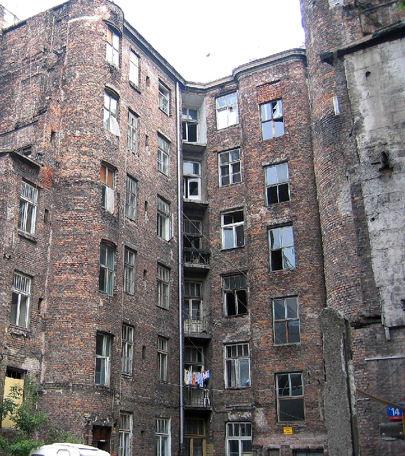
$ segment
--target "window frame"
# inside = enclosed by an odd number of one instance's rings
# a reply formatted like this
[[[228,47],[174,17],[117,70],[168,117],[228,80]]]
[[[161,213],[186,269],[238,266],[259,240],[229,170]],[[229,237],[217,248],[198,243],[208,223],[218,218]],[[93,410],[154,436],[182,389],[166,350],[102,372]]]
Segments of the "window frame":
[[[279,163],[266,165],[264,168],[265,182],[265,196],[266,206],[268,207],[285,202],[291,201],[290,183],[290,179],[288,162],[284,161]],[[276,174],[277,178],[277,182],[273,183],[267,183],[267,170],[274,167]],[[277,201],[273,202],[269,202],[268,190],[276,186],[277,197]],[[286,169],[287,179],[285,180],[279,180],[278,172],[278,168],[285,165]],[[287,191],[288,199],[280,200],[280,186],[284,185],[288,186],[287,187]]]
[[[253,443],[252,422],[242,421],[227,421],[226,424],[226,435],[225,439],[226,443],[226,456],[230,456],[236,454],[233,452],[231,452],[230,445],[230,441],[238,441],[238,456],[243,456],[249,454],[253,455],[253,448],[252,450]],[[243,447],[242,441],[250,441],[251,451],[246,451]],[[235,433],[236,426],[240,427],[239,428],[237,435],[230,435]],[[242,431],[242,426],[244,426],[245,431]],[[230,428],[232,425],[232,432],[230,432]]]
[[[171,270],[166,266],[159,263],[157,265],[157,296],[156,303],[157,301],[157,306],[163,309],[169,310],[170,306],[170,276]]]
[[[125,207],[125,215],[128,219],[133,221],[136,219],[137,211],[138,189],[138,180],[131,176],[127,174],[126,179]]]
[[[260,103],[259,107],[261,126],[261,136],[263,141],[265,141],[284,136],[285,134],[284,110],[283,107],[283,98],[278,98],[261,104]],[[271,113],[271,117],[268,119],[263,119],[263,108],[268,105],[270,105],[269,109]],[[269,124],[271,125],[271,136],[264,138],[264,125]],[[282,125],[282,134],[277,134],[275,124],[276,126],[276,121],[281,119]],[[281,109],[281,115],[274,117],[274,106],[277,106],[278,103],[280,103]]]
[[[140,82],[140,62],[141,60],[139,55],[134,50],[130,49],[129,52],[129,61],[128,78],[129,82],[135,86],[137,88],[139,88]],[[135,74],[136,76],[136,80],[132,79],[132,78]],[[135,57],[135,62],[133,61],[133,57]]]
[[[133,369],[134,335],[134,327],[126,323],[122,323],[121,340],[121,374],[128,376],[133,376]]]
[[[204,320],[203,311],[203,282],[196,280],[186,279],[184,283],[184,299],[183,313],[184,321],[195,322],[200,322]],[[194,313],[194,304],[198,304],[198,311]],[[198,292],[194,293],[189,291],[193,288]]]
[[[269,256],[269,260],[270,272],[295,270],[297,266],[296,252],[295,247],[295,239],[294,232],[292,223],[291,224],[283,225],[271,227],[268,227],[268,236]],[[271,232],[277,230],[284,229],[290,227],[291,231],[289,235],[292,239],[292,245],[282,245],[278,248],[272,248],[271,236]],[[273,252],[281,251],[282,268],[273,268],[273,261],[272,263],[273,256]],[[290,267],[285,267],[285,256],[283,250],[285,249],[291,249],[292,254],[294,262]]]
[[[243,209],[236,209],[232,210],[229,210],[225,212],[221,213],[221,246],[222,250],[230,250],[238,248],[241,248],[245,246],[245,214]],[[238,213],[241,212],[243,216],[243,221],[224,224],[224,217],[228,216],[232,214]],[[231,247],[225,247],[225,231],[229,231],[232,230],[232,236],[233,242]],[[243,238],[243,243],[240,245],[238,245],[238,231],[237,231],[240,226],[244,227],[243,228],[242,236]]]
[[[202,184],[201,162],[196,160],[183,160],[183,195],[185,199],[192,201],[201,201],[202,197],[202,187],[201,182]],[[186,172],[185,167],[185,163],[193,165],[193,172],[194,170],[194,166],[198,164],[198,170],[199,170],[198,174],[194,173],[190,173]],[[197,186],[198,194],[196,195],[190,195],[190,183],[194,183],[192,182],[197,182]]]
[[[159,87],[158,91],[159,95],[159,101],[158,105],[160,110],[166,114],[169,117],[170,113],[171,90],[160,80],[159,81]]]
[[[133,436],[133,413],[120,411],[119,428],[119,456],[132,456]],[[128,425],[123,426],[123,421],[128,421]],[[124,415],[126,418],[123,420]]]
[[[159,172],[166,176],[169,176],[170,166],[170,155],[171,141],[164,136],[158,133],[157,163],[157,168]]]
[[[30,320],[30,306],[31,302],[32,290],[32,277],[23,273],[19,271],[15,270],[13,275],[12,290],[11,304],[10,317],[10,323],[15,326],[26,329],[28,329]],[[23,317],[23,325],[21,325],[21,305],[22,297],[26,298],[25,299],[25,314]],[[15,313],[15,317],[13,320],[13,310],[14,306],[16,307]],[[25,283],[24,289],[20,287],[19,283]],[[18,297],[14,304],[14,296]]]
[[[106,60],[108,64],[112,65],[117,68],[121,67],[120,66],[120,53],[121,37],[117,30],[111,26],[107,26],[106,50]],[[118,41],[118,47],[117,44],[117,39]]]
[[[155,425],[155,432],[156,452],[156,456],[171,456],[171,418],[164,418],[160,417],[156,418]],[[162,429],[159,425],[159,422],[165,423]]]
[[[222,285],[223,305],[223,309],[225,317],[238,317],[248,315],[248,288],[246,275],[241,273],[233,273],[235,274],[230,274],[222,276]],[[226,281],[235,277],[243,277],[245,283],[243,288],[226,288]],[[236,312],[234,315],[230,315],[228,311],[227,300],[227,294],[232,292],[235,300],[235,306]],[[245,309],[246,307],[246,312],[241,313],[237,310],[239,310],[239,304],[238,291],[245,291],[246,302]]]
[[[96,332],[96,340],[95,363],[95,375],[94,380],[96,385],[109,387],[111,379],[111,362],[112,348],[113,336],[110,334],[102,332]],[[97,360],[104,360],[104,368],[103,366],[104,374],[104,382],[101,382],[101,368],[100,369],[100,381],[97,383]],[[97,353],[97,340],[98,336],[103,338],[102,347],[102,353]]]
[[[199,134],[198,129],[199,122],[198,121],[198,108],[182,108],[182,141],[194,144],[198,143],[198,138]],[[192,141],[189,139],[190,135],[189,131],[189,127],[195,127],[195,141]],[[195,111],[196,114],[195,119],[191,114],[190,116],[190,111]]]
[[[166,337],[158,335],[157,340],[157,363],[158,377],[159,381],[163,383],[168,383],[168,347],[169,339]]]
[[[251,355],[250,346],[249,342],[238,342],[236,343],[228,343],[224,344],[224,361],[225,366],[224,370],[225,384],[225,389],[244,389],[252,387],[251,370]],[[241,360],[247,360],[248,372],[248,382],[244,386],[241,381]],[[248,355],[242,354],[240,357],[238,353],[236,357],[228,356],[228,348],[232,347],[236,347],[236,351],[238,352],[240,347],[242,347],[242,351],[244,351],[244,347],[247,347]],[[234,383],[233,385],[232,379],[232,375],[230,376],[228,365],[229,365],[233,372]]]
[[[115,284],[116,264],[116,246],[108,242],[102,241],[100,244],[99,272],[99,291],[104,294],[111,297],[114,293]],[[103,289],[101,289],[100,284],[100,280],[102,273],[104,276],[103,280],[105,285]],[[101,258],[103,247],[105,250],[105,263],[102,263]],[[111,266],[111,260],[108,259],[108,255],[112,255],[112,269]]]
[[[288,296],[282,297],[272,298],[272,304],[273,326],[273,341],[275,346],[296,345],[300,345],[301,341],[300,333],[301,331],[301,324],[299,312],[299,304],[297,294],[292,296]],[[298,341],[289,341],[289,321],[298,321]],[[285,326],[286,342],[277,342],[277,336],[276,323],[284,323]],[[287,299],[292,299],[295,298],[296,313],[296,317],[292,318],[288,317],[288,312]],[[276,312],[275,305],[276,307],[276,302],[281,300],[283,301],[284,311],[284,319],[276,319]]]
[[[138,154],[139,150],[139,116],[135,112],[128,108],[128,117],[127,140],[127,149],[134,154]]]
[[[116,169],[110,165],[104,162],[102,162],[100,166],[100,181],[102,188],[101,199],[102,208],[109,213],[114,214],[115,210],[115,199],[116,177]],[[103,174],[105,177],[105,181],[103,181]],[[109,181],[111,181],[111,185],[109,185]]]
[[[276,396],[277,402],[277,422],[281,423],[294,422],[305,422],[305,392],[304,383],[303,372],[298,372],[294,371],[292,372],[286,372],[276,373],[275,376]],[[280,417],[282,412],[281,411],[280,400],[283,401],[298,401],[298,400],[302,401],[302,412],[303,418],[291,416],[291,418],[287,420],[281,420]],[[291,394],[293,387],[292,388],[291,375],[300,375],[301,382],[300,387],[303,393],[299,395],[293,395]],[[288,386],[289,394],[284,396],[280,396],[279,391],[279,378],[288,374]],[[288,413],[284,412],[283,413],[288,415]]]
[[[22,232],[31,236],[35,235],[36,224],[36,220],[38,204],[38,200],[39,192],[37,187],[33,184],[22,179],[21,183],[19,201],[19,210],[18,229]],[[31,222],[28,230],[29,211],[31,207]]]
[[[124,282],[124,291],[126,294],[133,295],[135,294],[135,287],[136,279],[135,281],[136,265],[136,251],[128,246],[124,246],[124,272],[123,276]]]
[[[157,198],[157,236],[161,239],[166,241],[170,241],[171,237],[171,203],[159,196]],[[163,205],[159,203],[163,203],[165,205],[166,211],[163,211]]]
[[[229,92],[225,94],[220,95],[215,98],[215,102],[216,124],[217,130],[221,130],[239,124],[239,110],[238,95],[238,91],[232,91],[234,92]],[[235,103],[228,102],[223,106],[219,106],[219,100],[228,98],[232,95],[235,95]],[[226,113],[226,121],[226,125],[221,126],[223,121],[218,120],[224,116],[218,114],[223,112]],[[230,118],[230,114],[236,107],[236,116],[234,122]]]
[[[218,167],[219,187],[230,187],[228,186],[239,184],[243,182],[242,166],[241,153],[241,148],[234,148],[218,153]],[[232,152],[236,152],[237,150],[239,156],[237,160],[234,160],[231,158]],[[228,156],[228,161],[221,165],[221,157],[227,154]],[[222,169],[227,165],[228,175],[222,175]],[[233,172],[232,169],[239,162],[239,172]],[[223,177],[229,177],[229,183],[223,183]],[[240,175],[240,180],[236,182],[234,176],[238,174]]]
[[[105,88],[103,95],[104,102],[103,109],[103,124],[104,128],[112,134],[118,137],[120,136],[119,121],[119,103],[120,97],[116,92],[109,88]],[[115,108],[112,108],[112,104],[114,106],[115,101]]]

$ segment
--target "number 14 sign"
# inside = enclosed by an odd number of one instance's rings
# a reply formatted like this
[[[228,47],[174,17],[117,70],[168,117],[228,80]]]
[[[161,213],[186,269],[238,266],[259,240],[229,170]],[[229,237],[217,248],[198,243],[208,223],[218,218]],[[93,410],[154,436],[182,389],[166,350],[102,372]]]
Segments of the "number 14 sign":
[[[403,409],[399,408],[401,407],[387,406],[386,411],[388,417],[402,417],[403,415]]]

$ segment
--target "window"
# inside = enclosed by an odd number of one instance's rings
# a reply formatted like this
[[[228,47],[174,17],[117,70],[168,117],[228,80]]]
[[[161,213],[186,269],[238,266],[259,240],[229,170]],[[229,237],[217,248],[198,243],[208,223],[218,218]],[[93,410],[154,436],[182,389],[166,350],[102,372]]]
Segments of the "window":
[[[15,369],[11,367],[6,367],[6,374],[4,380],[3,395],[3,399],[8,399],[12,400],[17,407],[23,403],[23,396],[22,394],[15,398],[13,393],[15,390],[23,392],[24,390],[24,376],[25,372],[20,370]],[[1,428],[6,429],[15,429],[16,425],[15,421],[12,419],[12,415],[9,413],[5,413],[1,422]]]
[[[168,88],[162,83],[159,80],[159,107],[162,111],[168,115],[169,115],[170,111],[170,92]]]
[[[200,250],[202,242],[201,243],[202,233],[202,224],[201,220],[194,220],[184,219],[184,247],[186,248]]]
[[[201,321],[202,317],[202,284],[198,282],[185,282],[184,287],[184,319],[191,324],[195,321]]]
[[[182,139],[187,142],[197,142],[198,115],[197,109],[183,108],[182,113]]]
[[[158,135],[158,145],[157,164],[158,170],[162,173],[166,175],[168,175],[169,171],[169,158],[170,142],[168,141],[160,135]]]
[[[283,227],[269,229],[270,260],[270,267],[271,271],[287,269],[295,269],[295,254],[293,232],[292,226],[285,226]]]
[[[129,81],[135,85],[135,86],[139,86],[140,61],[139,57],[135,52],[131,51],[130,50],[129,69]]]
[[[222,235],[222,249],[230,249],[244,246],[244,217],[243,210],[236,211],[227,213],[221,215]]]
[[[162,308],[169,309],[170,295],[170,269],[162,265],[158,264],[157,269],[157,305]]]
[[[159,380],[165,383],[168,379],[168,339],[160,336],[158,336],[157,347],[158,364],[158,368]]]
[[[279,298],[273,299],[273,323],[274,341],[275,345],[289,344],[300,343],[300,322],[298,314],[298,306],[297,297],[287,297],[285,298]]]
[[[284,135],[284,124],[283,115],[282,100],[281,99],[274,101],[260,105],[261,121],[262,136],[263,140],[271,139],[277,137]]]
[[[101,243],[100,248],[100,258],[99,281],[99,290],[107,295],[111,296],[113,295],[115,276],[115,248],[111,245],[105,243]]]
[[[97,333],[96,338],[96,360],[95,383],[99,385],[109,386],[110,382],[111,353],[112,338],[111,335],[101,333]]]
[[[125,211],[125,216],[134,221],[136,216],[137,196],[137,181],[132,177],[127,175],[126,184],[126,188]]]
[[[119,456],[132,456],[132,446],[133,424],[133,415],[130,413],[120,412],[119,429]]]
[[[134,329],[133,327],[123,323],[122,330],[122,373],[128,375],[132,375],[133,367],[133,349]]]
[[[128,150],[132,151],[133,153],[137,153],[138,151],[139,136],[138,132],[139,118],[137,115],[130,111],[128,111],[128,127],[127,144]]]
[[[159,197],[157,199],[157,235],[164,240],[169,241],[171,236],[170,229],[170,204]]]
[[[237,93],[235,92],[216,98],[216,111],[217,125],[217,129],[222,129],[234,125],[238,124],[239,120],[238,115],[238,108]]]
[[[282,164],[273,165],[265,167],[265,175],[266,197],[266,204],[269,205],[282,202],[288,201],[290,200],[289,181],[288,163],[280,163]]]
[[[243,315],[247,314],[247,290],[246,277],[241,274],[236,274],[231,276],[223,277],[223,294],[225,315],[228,316]]]
[[[234,422],[230,423],[227,423],[226,436],[227,456],[253,456],[252,445],[252,428],[251,423],[247,422]]]
[[[304,421],[304,402],[303,379],[302,373],[284,373],[282,374],[276,374],[277,401],[278,413],[278,422],[299,421]]]
[[[155,434],[156,440],[156,456],[171,456],[171,446],[170,423],[170,419],[162,418],[157,418],[156,421],[156,430]]]
[[[241,343],[239,344],[225,345],[225,384],[226,388],[243,388],[251,386],[250,377],[250,360],[249,343]]]
[[[201,200],[201,165],[199,162],[191,161],[183,161],[183,172],[184,194],[184,198],[191,200]]]
[[[35,187],[23,181],[21,187],[20,199],[19,208],[19,221],[18,228],[22,231],[29,234],[35,234],[35,227],[37,207],[38,191]]]
[[[102,187],[102,206],[104,209],[112,214],[114,213],[115,197],[115,191],[114,193],[115,185],[115,170],[107,165],[102,164],[100,168],[100,180]]]
[[[220,187],[226,186],[242,182],[241,168],[240,153],[240,149],[235,149],[229,151],[223,152],[219,154],[219,183]]]
[[[135,292],[135,260],[136,252],[131,249],[125,246],[124,253],[124,292],[133,295]]]
[[[104,127],[113,134],[117,136],[121,136],[120,135],[118,120],[118,96],[114,94],[109,91],[105,91],[104,94],[104,118],[103,116]]]
[[[12,294],[11,315],[10,319],[11,323],[15,325],[20,327],[27,328],[29,321],[30,300],[31,292],[31,278],[16,271],[13,278]]]
[[[107,62],[119,68],[119,56],[120,38],[118,34],[111,29],[109,27],[107,31],[106,58]]]

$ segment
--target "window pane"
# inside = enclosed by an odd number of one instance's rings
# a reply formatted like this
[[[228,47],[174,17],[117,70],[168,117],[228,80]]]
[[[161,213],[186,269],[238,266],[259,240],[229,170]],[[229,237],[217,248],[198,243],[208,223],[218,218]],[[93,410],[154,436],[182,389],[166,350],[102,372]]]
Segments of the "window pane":
[[[236,227],[236,246],[239,247],[244,246],[244,226],[242,225]]]
[[[236,307],[235,296],[233,292],[229,292],[225,294],[226,309],[226,313],[228,316],[232,316],[236,315]]]
[[[270,206],[270,204],[274,204],[279,202],[278,195],[277,186],[272,186],[267,188],[267,202]]]
[[[250,365],[249,359],[241,359],[239,364],[240,368],[240,386],[244,387],[245,386],[250,386],[250,378],[249,363]]]
[[[296,318],[297,316],[297,298],[295,297],[290,297],[285,299],[287,311],[287,318]]]
[[[283,269],[283,262],[282,251],[280,250],[276,250],[271,252],[271,270],[276,271],[274,270],[279,270]]]
[[[292,246],[294,245],[293,236],[293,231],[291,226],[287,226],[287,227],[280,228],[279,231],[281,235],[281,246],[286,247]]]
[[[290,394],[289,381],[289,375],[287,374],[278,374],[277,377],[278,392],[278,396],[289,396]]]
[[[287,182],[289,178],[288,175],[288,164],[286,163],[282,163],[277,165],[277,179],[278,183],[280,183]]]
[[[267,121],[271,119],[272,113],[271,107],[271,103],[265,103],[260,106],[261,114],[261,120],[263,121]]]
[[[281,246],[281,241],[280,230],[281,229],[278,228],[270,230],[270,238],[271,248],[272,250],[279,249]]]
[[[221,165],[226,164],[230,163],[229,162],[229,152],[225,152],[220,154],[220,163]]]
[[[304,402],[302,398],[297,399],[279,400],[279,417],[280,421],[304,421]]]
[[[234,236],[233,229],[231,228],[225,228],[223,229],[224,237],[224,249],[230,249],[234,247]]]
[[[274,123],[274,136],[277,137],[284,135],[284,124],[283,120],[275,120]]]
[[[295,256],[294,247],[287,247],[289,248],[285,248],[282,250],[283,254],[283,268],[288,269],[294,269],[295,267]]]
[[[298,373],[292,373],[291,375],[290,373],[291,381],[291,385],[292,393],[291,391],[292,396],[300,396],[303,394],[302,383],[302,374]]]
[[[262,134],[263,140],[271,139],[273,137],[272,128],[272,123],[270,120],[269,122],[263,123],[262,124]]]
[[[17,326],[26,327],[28,326],[27,316],[28,312],[28,300],[27,296],[21,295],[20,296],[20,308],[19,319],[17,322]]]
[[[278,192],[279,202],[289,201],[289,184],[280,184],[278,187]]]
[[[247,312],[247,298],[246,291],[244,290],[238,290],[236,293],[238,305],[238,314],[246,314]]]
[[[265,181],[266,185],[274,185],[278,183],[277,173],[276,166],[268,166],[267,168],[266,166],[265,177]]]
[[[274,318],[277,320],[283,319],[285,318],[285,314],[284,299],[276,299],[272,302],[274,302]]]
[[[288,320],[288,325],[289,343],[299,343],[300,341],[299,322],[299,320],[290,320],[289,322]]]
[[[275,343],[278,344],[283,344],[287,343],[286,331],[286,327],[285,322],[275,322],[274,326],[275,330]]]

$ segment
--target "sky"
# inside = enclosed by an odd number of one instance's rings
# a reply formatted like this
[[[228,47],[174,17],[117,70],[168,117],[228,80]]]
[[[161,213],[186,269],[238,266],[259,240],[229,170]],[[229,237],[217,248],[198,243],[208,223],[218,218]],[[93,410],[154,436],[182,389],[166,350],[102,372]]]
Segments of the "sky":
[[[295,47],[304,47],[304,35],[301,25],[299,0],[251,0],[238,2],[234,0],[207,0],[201,1],[181,0],[114,0],[124,11],[125,17],[164,58],[188,81],[208,82],[230,74],[235,67],[261,57]],[[1,4],[20,19],[24,19],[63,2],[56,0],[0,0]]]

